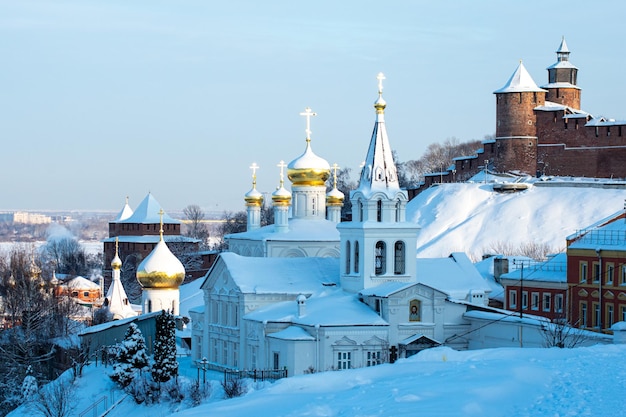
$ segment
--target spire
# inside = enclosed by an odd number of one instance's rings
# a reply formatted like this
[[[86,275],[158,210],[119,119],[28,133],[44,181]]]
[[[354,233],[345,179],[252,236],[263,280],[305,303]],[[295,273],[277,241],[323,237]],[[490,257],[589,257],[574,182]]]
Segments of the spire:
[[[570,52],[567,46],[564,36],[563,35],[561,43],[557,51],[556,52],[557,54],[557,58],[559,62],[564,61],[568,61]]]
[[[160,228],[159,233],[160,237],[160,241],[163,241],[163,232],[164,234],[163,225],[163,218],[164,212],[162,208],[159,211],[159,216]]]
[[[376,111],[376,119],[373,132],[364,165],[361,172],[359,188],[366,195],[380,191],[387,193],[389,198],[394,198],[396,193],[400,191],[396,166],[393,160],[392,150],[390,146],[384,120],[384,111],[386,104],[382,96],[382,82],[385,78],[383,74],[379,73],[377,77],[378,81],[378,98],[374,104]]]
[[[115,255],[111,263],[111,265],[112,269],[116,270],[120,270],[122,265],[121,258],[120,260],[119,253],[119,239],[117,236],[115,239]]]

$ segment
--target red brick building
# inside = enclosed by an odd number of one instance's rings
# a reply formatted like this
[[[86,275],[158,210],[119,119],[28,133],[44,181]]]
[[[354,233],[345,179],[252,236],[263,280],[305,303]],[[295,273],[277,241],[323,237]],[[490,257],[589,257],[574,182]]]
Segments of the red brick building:
[[[500,276],[500,282],[504,288],[504,308],[508,310],[545,317],[552,320],[565,319],[567,302],[567,276],[566,272],[567,260],[565,252],[551,257],[545,262],[532,262],[526,261],[516,262],[515,269]]]
[[[579,327],[605,331],[618,321],[626,321],[626,221],[624,210],[572,235],[567,238],[567,279],[569,295],[571,301],[568,314],[570,323]]]
[[[578,176],[598,178],[626,178],[626,122],[603,118],[595,118],[590,114],[580,109],[581,90],[577,83],[578,68],[569,62],[570,51],[563,39],[557,51],[557,62],[548,67],[548,83],[539,88],[521,62],[516,70],[504,86],[494,92],[496,96],[496,139],[484,141],[480,150],[474,155],[455,158],[452,165],[443,172],[425,176],[424,182],[417,190],[409,190],[410,198],[435,183],[465,181],[484,169],[500,173],[511,172],[535,175]]]
[[[128,262],[136,266],[152,251],[159,241],[160,237],[161,220],[159,212],[163,209],[156,199],[149,193],[133,212],[127,202],[116,218],[109,223],[109,238],[104,239],[104,266],[103,275],[108,287],[112,274],[110,267],[115,254],[115,239],[119,238],[119,256],[124,265]],[[197,255],[194,260],[189,259],[181,260],[186,266],[186,272],[189,279],[195,279],[205,274],[217,255],[215,252],[199,252],[200,240],[181,235],[181,221],[171,218],[167,213],[163,213],[163,239],[174,254]]]

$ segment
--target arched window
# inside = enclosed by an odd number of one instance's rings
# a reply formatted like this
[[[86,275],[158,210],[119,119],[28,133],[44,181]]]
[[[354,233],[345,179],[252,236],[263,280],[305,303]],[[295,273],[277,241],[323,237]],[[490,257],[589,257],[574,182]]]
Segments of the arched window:
[[[396,241],[394,247],[394,274],[400,275],[405,273],[405,246],[404,242],[400,241]]]
[[[401,206],[400,201],[397,201],[396,204],[395,216],[395,220],[396,222],[400,222],[401,216],[400,217]]]
[[[359,200],[358,203],[358,215],[359,217],[357,221],[362,222],[363,220],[363,204],[361,200]]]
[[[386,269],[385,248],[385,242],[381,241],[377,241],[375,248],[375,275],[383,275]]]
[[[147,302],[147,311],[148,313],[152,312],[152,302],[153,301],[149,300]]]
[[[378,200],[377,203],[377,222],[381,222],[382,220],[382,200]]]
[[[346,274],[350,274],[350,270],[351,264],[350,266],[351,256],[351,248],[350,241],[347,241],[346,244],[345,251],[346,255],[345,272]]]
[[[355,273],[359,273],[359,242],[357,241],[355,241],[354,248],[354,271]]]

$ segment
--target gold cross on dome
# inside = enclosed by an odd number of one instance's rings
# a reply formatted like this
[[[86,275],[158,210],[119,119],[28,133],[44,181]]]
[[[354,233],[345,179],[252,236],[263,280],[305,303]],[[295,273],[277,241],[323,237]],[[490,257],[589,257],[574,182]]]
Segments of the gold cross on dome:
[[[284,182],[284,168],[288,166],[287,165],[282,159],[278,165],[277,165],[280,169],[280,181],[281,187],[283,186]]]
[[[312,133],[310,129],[310,120],[312,116],[316,116],[318,114],[314,112],[313,113],[310,107],[306,107],[304,112],[300,113],[301,116],[305,116],[306,118],[306,131],[305,129],[306,135],[306,139],[308,143],[310,140],[310,134]]]
[[[378,76],[377,74],[378,86],[379,94],[382,94],[383,88],[382,80],[386,79],[386,78],[382,72],[379,72]]]
[[[158,213],[160,217],[160,232],[159,230],[161,241],[163,238],[163,218],[164,212],[162,208],[161,208]]]
[[[255,163],[257,162],[253,162],[251,166],[249,168],[252,170],[253,174],[252,176],[255,183],[256,180],[256,172],[259,168],[259,166]]]
[[[336,188],[337,182],[337,170],[340,169],[340,168],[337,163],[334,163],[332,166],[332,168],[334,172],[334,188]]]

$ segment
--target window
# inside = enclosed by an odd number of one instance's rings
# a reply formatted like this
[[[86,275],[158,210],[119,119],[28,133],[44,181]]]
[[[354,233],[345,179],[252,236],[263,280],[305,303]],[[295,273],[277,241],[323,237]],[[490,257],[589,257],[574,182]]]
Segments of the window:
[[[537,292],[532,292],[531,295],[531,309],[534,310],[539,310],[539,293]]]
[[[378,200],[377,203],[377,222],[382,222],[382,200]]]
[[[588,272],[588,265],[586,261],[581,261],[579,265],[580,278],[580,282],[584,283],[587,282]]]
[[[521,299],[522,304],[522,308],[523,310],[527,310],[528,308],[528,292],[526,291],[522,291],[522,301]]]
[[[84,291],[83,294],[84,297],[89,297],[90,294],[89,291]]]
[[[593,303],[594,313],[594,321],[593,326],[597,328],[601,328],[601,307],[599,303]]]
[[[543,311],[546,312],[550,312],[551,310],[551,294],[549,293],[543,293]]]
[[[600,279],[601,273],[600,265],[598,262],[594,262],[593,265],[593,281],[594,283],[598,283]]]
[[[345,250],[346,256],[345,272],[346,274],[350,274],[351,266],[350,264],[351,260],[351,246],[350,241],[347,241]]]
[[[279,352],[273,352],[273,369],[280,369],[279,356]]]
[[[607,263],[606,278],[606,284],[608,285],[612,285],[614,280],[614,264],[610,263],[608,265]]]
[[[613,304],[607,304],[606,315],[606,327],[611,327],[614,323],[614,308]]]
[[[620,311],[621,321],[626,321],[626,306],[620,306]]]
[[[554,304],[555,304],[554,308],[556,313],[562,313],[563,311],[563,301],[564,299],[563,294],[556,294],[555,297]]]
[[[222,355],[222,363],[224,364],[228,364],[228,345],[227,341],[223,340],[222,343],[223,354]]]
[[[337,365],[337,369],[341,370],[342,369],[351,369],[351,352],[337,352],[337,361],[338,359]]]
[[[250,360],[252,370],[257,368],[257,347],[255,346],[250,346]]]
[[[381,241],[377,241],[375,248],[375,275],[384,275],[386,267],[385,250],[385,242]]]
[[[626,285],[626,265],[622,265],[621,268],[621,272],[620,285]]]
[[[509,309],[513,309],[517,307],[517,290],[509,290],[508,307]]]
[[[584,328],[588,327],[587,312],[587,303],[585,302],[581,302],[580,309],[580,315],[579,319],[580,327]]]
[[[359,242],[357,241],[355,241],[354,248],[354,271],[355,273],[359,273]]]
[[[374,366],[382,363],[381,356],[381,351],[367,351],[366,354],[366,366]]]
[[[405,248],[404,242],[400,241],[395,242],[394,255],[394,274],[400,275],[405,273],[405,253],[404,246]]]

